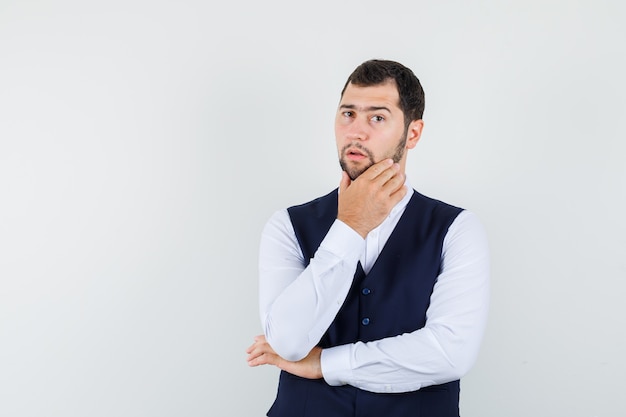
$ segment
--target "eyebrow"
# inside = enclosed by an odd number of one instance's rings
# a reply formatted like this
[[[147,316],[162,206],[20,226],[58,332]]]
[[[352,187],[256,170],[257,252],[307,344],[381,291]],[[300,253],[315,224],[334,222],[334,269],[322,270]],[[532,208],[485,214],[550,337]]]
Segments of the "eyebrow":
[[[350,104],[342,104],[341,106],[340,104],[340,109],[346,109],[364,111],[368,112],[373,111],[385,110],[389,113],[391,113],[390,109],[388,107],[384,106],[373,106],[363,107],[359,108],[358,106]]]

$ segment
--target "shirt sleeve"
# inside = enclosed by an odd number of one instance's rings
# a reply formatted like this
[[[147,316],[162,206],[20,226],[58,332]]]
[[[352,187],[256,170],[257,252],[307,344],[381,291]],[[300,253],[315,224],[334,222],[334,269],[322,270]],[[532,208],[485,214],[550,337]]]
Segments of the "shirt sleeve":
[[[259,257],[259,300],[261,321],[267,341],[278,354],[285,359],[295,361],[304,358],[319,341],[334,319],[345,299],[351,285],[359,258],[366,242],[358,233],[341,221],[335,220],[307,267],[287,211],[283,210],[274,213],[265,226],[261,238]]]
[[[327,383],[334,386],[348,384],[371,392],[406,392],[459,379],[468,371],[475,362],[486,325],[489,299],[489,253],[486,234],[476,215],[467,211],[462,211],[449,228],[443,244],[441,273],[438,277],[432,293],[425,327],[413,332],[366,343],[361,342],[324,349],[321,358],[322,373]]]

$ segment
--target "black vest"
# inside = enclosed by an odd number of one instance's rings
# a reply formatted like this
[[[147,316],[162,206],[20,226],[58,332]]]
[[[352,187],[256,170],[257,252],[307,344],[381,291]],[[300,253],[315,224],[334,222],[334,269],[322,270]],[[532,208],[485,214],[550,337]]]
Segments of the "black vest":
[[[378,258],[367,275],[358,264],[352,284],[344,303],[318,345],[325,348],[361,341],[366,342],[411,332],[424,327],[431,294],[440,271],[442,244],[449,227],[462,209],[432,199],[415,192]],[[330,386],[322,380],[309,380],[297,377],[286,372],[281,372],[277,398],[267,415],[281,417],[403,417],[407,416],[434,417],[458,417],[459,381],[424,388],[414,392],[390,394],[372,393],[348,385],[336,387]],[[327,195],[305,204],[289,208],[288,212],[305,260],[311,259],[336,218],[337,212],[337,189]]]

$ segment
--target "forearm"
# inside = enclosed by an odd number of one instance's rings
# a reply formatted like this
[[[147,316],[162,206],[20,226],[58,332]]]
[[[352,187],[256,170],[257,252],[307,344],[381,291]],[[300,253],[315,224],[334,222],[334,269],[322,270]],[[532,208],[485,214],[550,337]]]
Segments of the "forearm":
[[[486,325],[489,299],[489,260],[486,236],[476,217],[472,213],[463,212],[457,219],[446,236],[442,257],[442,268],[432,293],[425,326],[412,332],[367,343],[358,343],[340,346],[324,350],[321,356],[323,376],[330,385],[349,384],[372,392],[405,392],[458,379],[466,373],[475,362]]]
[[[327,382],[332,385],[343,385],[348,384],[371,392],[403,392],[414,391],[427,386],[436,385],[459,379],[468,372],[475,361],[482,336],[482,330],[469,322],[464,334],[460,334],[458,327],[453,330],[443,325],[432,325],[410,333],[366,343],[359,342],[323,350],[321,360],[322,372]]]
[[[341,222],[335,222],[314,257],[306,267],[292,230],[284,213],[278,213],[268,223],[262,237],[259,262],[260,278],[260,313],[264,332],[270,345],[283,358],[294,361],[304,358],[319,341],[335,317],[342,304],[351,285],[355,269],[364,243],[361,237]]]

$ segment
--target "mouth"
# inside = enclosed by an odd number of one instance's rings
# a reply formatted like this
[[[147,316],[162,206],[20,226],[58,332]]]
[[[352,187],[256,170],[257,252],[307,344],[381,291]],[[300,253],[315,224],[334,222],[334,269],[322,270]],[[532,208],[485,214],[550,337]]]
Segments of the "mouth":
[[[344,153],[345,157],[350,160],[357,161],[363,160],[368,158],[368,155],[364,152],[356,148],[348,148]]]

